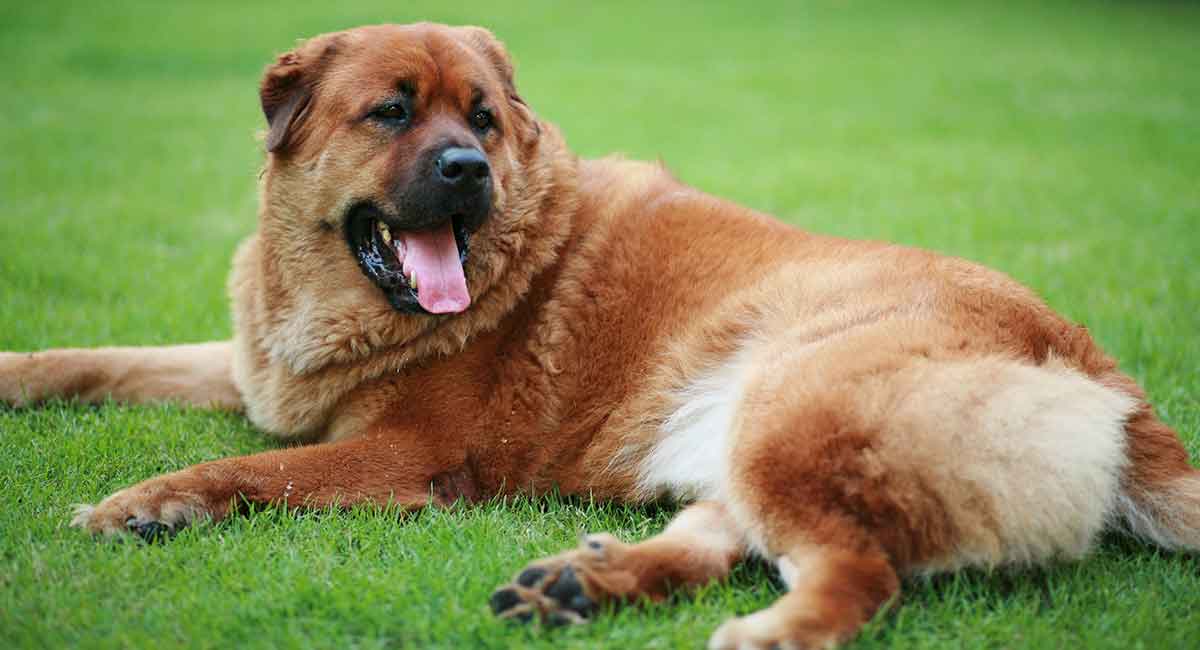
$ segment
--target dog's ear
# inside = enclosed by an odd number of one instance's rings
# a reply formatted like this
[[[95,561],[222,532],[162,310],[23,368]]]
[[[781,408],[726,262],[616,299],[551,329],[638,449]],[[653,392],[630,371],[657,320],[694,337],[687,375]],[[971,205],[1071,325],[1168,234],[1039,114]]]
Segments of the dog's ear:
[[[301,126],[308,115],[317,81],[328,61],[337,50],[337,34],[315,37],[303,43],[292,51],[280,55],[275,63],[267,67],[260,85],[260,96],[261,106],[268,123],[268,131],[265,141],[266,151],[273,153],[281,153],[293,148],[300,143]]]
[[[524,140],[536,140],[540,133],[540,128],[537,118],[517,92],[514,80],[514,67],[504,45],[487,29],[474,26],[460,27],[465,39],[474,49],[482,54],[500,74],[510,106],[516,115]]]

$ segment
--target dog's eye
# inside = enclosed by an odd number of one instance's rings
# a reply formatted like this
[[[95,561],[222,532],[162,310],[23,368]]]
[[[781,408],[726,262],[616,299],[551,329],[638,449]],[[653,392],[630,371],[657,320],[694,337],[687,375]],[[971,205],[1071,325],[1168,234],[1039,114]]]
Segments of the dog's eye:
[[[408,113],[404,106],[398,103],[391,103],[378,108],[371,113],[372,117],[383,120],[392,121],[405,121],[408,117]]]
[[[471,123],[477,130],[484,131],[492,127],[493,123],[493,118],[491,113],[486,109],[479,109],[472,114],[471,119]]]

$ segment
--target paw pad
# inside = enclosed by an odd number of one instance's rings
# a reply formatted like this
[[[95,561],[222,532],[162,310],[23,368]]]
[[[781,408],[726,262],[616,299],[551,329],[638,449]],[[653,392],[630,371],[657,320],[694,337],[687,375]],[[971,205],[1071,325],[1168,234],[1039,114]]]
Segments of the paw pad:
[[[527,568],[520,573],[513,584],[501,588],[494,592],[489,601],[490,608],[497,617],[525,622],[531,621],[536,613],[548,626],[587,623],[598,608],[596,601],[588,595],[584,584],[573,567],[568,564],[556,572],[537,566]]]

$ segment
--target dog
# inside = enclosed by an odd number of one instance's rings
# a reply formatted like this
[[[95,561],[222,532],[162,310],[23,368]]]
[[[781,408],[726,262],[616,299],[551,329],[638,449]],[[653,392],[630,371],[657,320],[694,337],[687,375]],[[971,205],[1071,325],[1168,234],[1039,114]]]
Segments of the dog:
[[[241,502],[317,508],[388,502],[411,508],[553,490],[637,503],[674,498],[683,508],[661,535],[634,544],[596,533],[563,554],[533,562],[490,597],[493,611],[504,618],[576,623],[594,619],[607,604],[652,598],[721,578],[746,556],[759,556],[776,566],[788,592],[763,611],[724,622],[711,636],[711,648],[824,647],[845,641],[900,592],[900,577],[972,566],[1002,567],[1081,557],[1104,529],[1119,528],[1167,549],[1200,550],[1200,479],[1177,435],[1157,417],[1142,391],[1088,335],[1007,276],[967,261],[911,248],[817,236],[685,186],[658,164],[574,157],[553,125],[538,118],[517,92],[507,50],[484,28],[419,24],[370,26],[311,38],[267,67],[259,91],[267,126],[258,228],[236,252],[229,286],[235,329],[233,341],[169,347],[50,351],[0,354],[0,400],[20,406],[54,397],[146,403],[164,400],[243,411],[256,426],[282,441],[311,443],[197,465],[134,485],[77,511],[72,524],[97,535],[160,538],[194,521],[227,517]]]

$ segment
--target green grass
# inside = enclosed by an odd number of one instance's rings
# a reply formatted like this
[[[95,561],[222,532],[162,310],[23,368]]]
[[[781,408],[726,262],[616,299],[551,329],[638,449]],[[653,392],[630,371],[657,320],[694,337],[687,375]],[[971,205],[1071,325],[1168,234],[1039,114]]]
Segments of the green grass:
[[[486,24],[506,40],[518,64],[520,88],[540,114],[559,123],[578,152],[664,159],[684,180],[814,230],[916,244],[982,261],[1018,277],[1092,332],[1144,384],[1165,418],[1200,452],[1200,69],[1200,5],[1184,2],[895,2],[717,3],[579,3],[320,3],[6,3],[0,16],[0,349],[199,341],[230,336],[223,281],[235,243],[253,229],[261,121],[255,90],[261,66],[300,36],[366,23],[423,19]],[[584,529],[641,538],[660,529],[671,514],[554,498],[402,515],[373,509],[291,515],[274,511],[186,531],[167,546],[98,543],[67,527],[71,503],[93,501],[136,480],[205,460],[269,448],[240,417],[178,409],[54,404],[31,410],[0,409],[0,647],[147,647],[155,644],[218,647],[698,647],[725,617],[766,606],[779,592],[764,568],[751,565],[691,598],[626,610],[581,629],[549,630],[503,626],[486,614],[486,595],[528,560],[572,544]],[[1200,645],[1200,561],[1113,538],[1089,561],[1021,575],[971,573],[908,585],[907,599],[868,629],[855,648],[1066,647],[1194,648]]]

